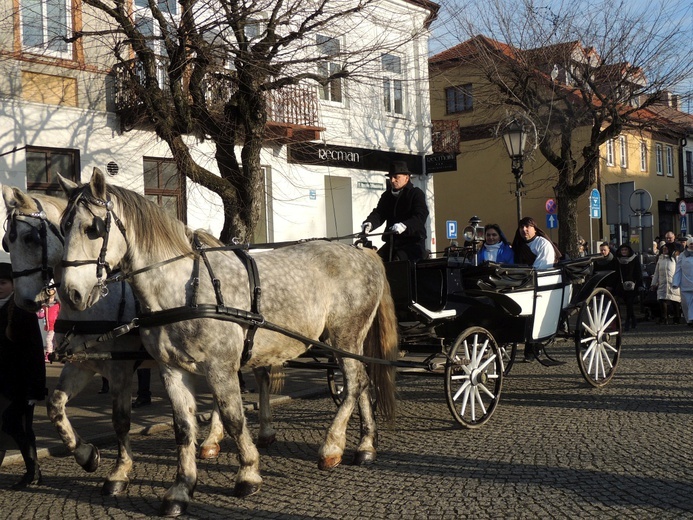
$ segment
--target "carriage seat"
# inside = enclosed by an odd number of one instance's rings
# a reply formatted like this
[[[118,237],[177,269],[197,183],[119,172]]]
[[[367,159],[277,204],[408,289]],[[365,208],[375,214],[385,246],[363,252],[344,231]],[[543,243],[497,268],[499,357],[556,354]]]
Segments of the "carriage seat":
[[[463,274],[464,288],[469,291],[511,292],[511,291],[532,289],[534,286],[534,269],[530,267],[520,267],[488,262],[479,266],[467,268]]]

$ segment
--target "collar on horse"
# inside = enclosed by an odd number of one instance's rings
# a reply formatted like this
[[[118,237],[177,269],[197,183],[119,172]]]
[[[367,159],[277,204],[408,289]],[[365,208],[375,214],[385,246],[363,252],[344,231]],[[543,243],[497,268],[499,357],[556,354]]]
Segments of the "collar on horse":
[[[9,252],[9,243],[13,243],[17,238],[17,221],[29,223],[25,220],[19,220],[19,217],[29,218],[38,220],[39,224],[38,228],[31,226],[32,230],[31,232],[33,241],[41,244],[42,250],[42,255],[41,266],[34,268],[21,271],[12,271],[13,278],[17,278],[31,275],[41,271],[45,289],[52,288],[53,271],[52,267],[48,265],[48,254],[47,233],[49,229],[59,240],[64,245],[64,240],[62,235],[56,226],[48,220],[47,216],[39,200],[32,198],[37,207],[38,211],[31,213],[24,213],[17,210],[12,210],[8,215],[6,219],[6,224],[9,228],[7,236],[3,239],[2,244],[4,251]]]
[[[91,225],[86,231],[89,238],[93,240],[100,238],[103,240],[101,249],[97,260],[74,260],[76,261],[62,260],[61,267],[79,266],[92,264],[96,264],[97,268],[97,284],[100,288],[102,295],[105,296],[109,293],[103,276],[104,270],[109,277],[112,271],[106,260],[108,242],[112,220],[113,220],[127,242],[125,226],[113,211],[113,203],[108,195],[105,200],[80,192],[68,202],[68,207],[72,205],[71,211],[62,220],[61,226],[71,227],[77,208],[77,204],[82,204],[94,217]],[[106,209],[106,215],[105,220],[93,213],[89,207],[89,203],[102,207]]]

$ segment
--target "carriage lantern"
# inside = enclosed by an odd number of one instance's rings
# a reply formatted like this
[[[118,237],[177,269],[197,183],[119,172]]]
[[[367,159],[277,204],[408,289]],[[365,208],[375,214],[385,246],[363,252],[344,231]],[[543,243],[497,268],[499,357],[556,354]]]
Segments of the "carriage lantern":
[[[515,195],[517,200],[517,219],[521,221],[522,215],[521,190],[525,185],[522,181],[523,169],[524,153],[527,137],[527,132],[523,124],[516,119],[514,119],[504,127],[502,131],[502,136],[509,156],[512,162],[512,172],[516,181]]]

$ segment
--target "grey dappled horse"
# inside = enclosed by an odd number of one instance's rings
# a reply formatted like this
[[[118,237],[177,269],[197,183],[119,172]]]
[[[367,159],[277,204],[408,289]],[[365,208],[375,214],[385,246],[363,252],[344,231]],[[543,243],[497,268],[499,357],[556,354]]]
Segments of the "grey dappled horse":
[[[194,396],[189,374],[204,374],[219,407],[224,427],[237,443],[239,465],[234,492],[239,497],[251,495],[260,489],[259,453],[253,443],[246,424],[237,374],[251,322],[234,322],[206,314],[195,314],[192,305],[246,315],[253,308],[252,275],[236,252],[221,248],[202,254],[192,246],[193,234],[186,226],[143,197],[131,191],[106,184],[104,176],[96,167],[89,184],[79,186],[61,177],[60,181],[70,201],[61,222],[65,240],[60,298],[80,311],[98,303],[105,281],[98,264],[119,265],[150,320],[139,324],[145,349],[160,363],[162,378],[172,403],[179,460],[176,481],[164,496],[160,514],[174,516],[186,511],[198,478],[193,447],[196,429]],[[312,241],[253,255],[262,291],[259,313],[265,320],[315,341],[322,340],[345,351],[390,360],[397,359],[397,322],[383,263],[374,251],[326,241]],[[347,424],[357,403],[361,418],[361,438],[353,461],[360,464],[372,462],[376,456],[376,424],[369,391],[370,381],[364,362],[344,355],[339,359],[346,383],[345,396],[319,450],[319,467],[324,470],[339,465],[345,449]],[[277,366],[304,353],[310,345],[264,326],[256,330],[247,367]],[[394,367],[372,362],[370,372],[377,394],[377,402],[386,417],[392,417],[395,408]],[[222,245],[208,234],[198,234],[198,239],[211,248]]]
[[[17,188],[2,186],[7,215],[6,231],[3,242],[10,254],[14,274],[14,291],[16,304],[29,311],[36,312],[47,299],[46,291],[54,270],[60,272],[59,264],[63,253],[62,237],[59,230],[60,217],[67,204],[65,199],[34,194],[28,195]],[[118,456],[103,485],[102,494],[118,495],[127,489],[132,463],[129,435],[131,416],[131,391],[136,359],[126,360],[92,360],[66,363],[63,368],[57,385],[47,401],[48,415],[55,426],[63,442],[79,464],[88,472],[96,471],[100,462],[100,454],[95,446],[84,441],[72,427],[66,411],[67,402],[84,389],[96,372],[109,379],[112,402],[112,423],[118,439]],[[59,320],[83,332],[72,335],[69,346],[74,350],[123,323],[128,323],[135,317],[135,300],[128,284],[112,284],[107,296],[88,309],[79,312],[66,305],[61,306]],[[139,336],[130,334],[111,340],[101,342],[91,348],[92,352],[134,353],[143,350]],[[217,456],[223,431],[218,414],[214,412],[209,435],[202,445],[200,454],[204,459]],[[273,439],[269,413],[260,409],[264,422],[265,444]],[[61,344],[64,334],[56,332],[56,343]],[[268,384],[258,381],[261,392]],[[270,401],[268,396],[260,401]]]

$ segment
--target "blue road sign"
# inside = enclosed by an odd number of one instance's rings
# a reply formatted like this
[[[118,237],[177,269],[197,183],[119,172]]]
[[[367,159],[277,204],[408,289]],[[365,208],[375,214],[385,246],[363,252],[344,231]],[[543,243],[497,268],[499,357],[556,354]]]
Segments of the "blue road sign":
[[[453,220],[448,220],[447,222],[446,220],[447,239],[450,240],[457,239],[457,221]]]
[[[687,233],[687,218],[685,217],[681,217],[680,220],[680,229],[682,234]]]
[[[596,188],[591,191],[590,200],[590,217],[594,219],[598,219],[602,217],[601,202],[601,194]]]
[[[558,219],[557,215],[550,214],[546,214],[546,225],[547,229],[554,229],[558,227]]]

